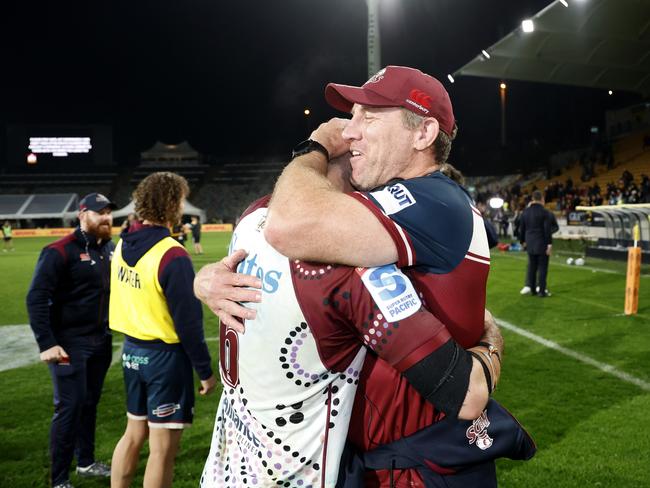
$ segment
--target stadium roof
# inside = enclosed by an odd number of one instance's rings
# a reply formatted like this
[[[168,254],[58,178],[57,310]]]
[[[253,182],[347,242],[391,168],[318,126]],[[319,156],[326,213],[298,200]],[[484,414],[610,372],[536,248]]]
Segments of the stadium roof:
[[[78,204],[79,198],[77,194],[69,193],[64,194],[30,194],[8,195],[0,195],[0,219],[9,219],[13,220],[22,219],[42,219],[53,218],[72,219],[76,218],[78,211]]]
[[[531,18],[534,24],[534,32],[524,32],[521,26],[487,49],[488,56],[481,54],[455,72],[454,76],[463,75],[542,82],[635,92],[646,96],[650,95],[650,0],[556,0]]]

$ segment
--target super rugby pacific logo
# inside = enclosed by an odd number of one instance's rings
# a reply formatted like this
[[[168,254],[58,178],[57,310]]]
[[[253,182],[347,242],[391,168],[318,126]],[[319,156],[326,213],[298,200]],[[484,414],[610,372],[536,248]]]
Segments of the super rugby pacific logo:
[[[490,424],[490,422],[487,416],[487,411],[483,411],[480,417],[474,420],[466,432],[466,436],[469,440],[469,444],[471,445],[475,443],[478,448],[485,451],[493,445],[493,439],[488,434],[487,430]]]
[[[428,114],[431,108],[432,104],[432,98],[428,95],[420,90],[414,89],[409,92],[409,98],[407,98],[405,102],[417,108],[423,112]]]
[[[160,405],[153,410],[152,412],[155,416],[160,417],[167,417],[173,415],[176,411],[180,409],[180,404],[174,403],[169,403]]]
[[[387,322],[395,322],[405,319],[418,311],[421,306],[421,302],[410,280],[394,265],[394,264],[373,268],[357,268],[357,272],[382,313]]]

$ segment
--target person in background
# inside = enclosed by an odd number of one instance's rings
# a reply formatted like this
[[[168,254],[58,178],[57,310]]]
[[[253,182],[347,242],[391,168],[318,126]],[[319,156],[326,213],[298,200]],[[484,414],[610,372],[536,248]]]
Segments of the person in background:
[[[174,224],[171,228],[171,237],[174,239],[184,247],[186,243],[187,239],[186,230],[185,226],[179,221],[178,223]]]
[[[519,226],[519,239],[521,243],[525,247],[528,254],[528,266],[525,286],[521,289],[520,294],[525,295],[533,293],[541,297],[547,297],[551,295],[547,288],[547,278],[549,259],[552,253],[552,234],[559,230],[555,216],[544,207],[544,199],[540,191],[534,191],[529,205],[522,213]]]
[[[40,352],[40,359],[48,364],[54,387],[54,411],[50,432],[51,481],[54,488],[71,488],[69,472],[73,457],[77,458],[77,474],[83,476],[110,477],[110,469],[106,464],[96,461],[94,454],[97,410],[105,377],[111,361],[112,351],[111,336],[108,330],[108,315],[110,264],[115,246],[111,240],[112,214],[115,204],[103,195],[93,192],[81,200],[79,206],[79,225],[74,232],[48,245],[41,251],[26,300],[30,321]]]
[[[12,230],[11,223],[6,219],[2,228],[3,237],[4,245],[3,252],[14,251],[15,249],[12,242]]]
[[[498,245],[499,241],[497,232],[492,222],[489,218],[489,211],[485,202],[483,201],[477,201],[477,208],[483,217],[488,243],[490,249]]]
[[[201,223],[199,217],[191,217],[191,231],[192,237],[194,244],[194,248],[195,254],[203,254],[203,250],[202,246],[200,242],[201,236]]]
[[[124,221],[121,226],[120,234],[120,238],[122,238],[128,233],[131,231],[131,227],[138,224],[138,222],[137,215],[134,213],[130,213]]]
[[[110,328],[125,335],[122,362],[127,398],[127,426],[113,453],[111,487],[129,487],[134,476],[143,444],[148,438],[150,451],[144,477],[144,487],[161,488],[172,486],[175,460],[184,428],[192,423],[195,398],[192,368],[197,372],[201,385],[198,393],[205,395],[211,393],[217,383],[211,365],[211,359],[204,337],[202,307],[193,294],[194,269],[188,253],[171,235],[169,229],[181,220],[184,198],[190,193],[187,181],[181,176],[167,172],[149,174],[133,192],[136,213],[142,220],[142,228],[126,235],[117,244],[111,270],[111,299],[109,313]]]

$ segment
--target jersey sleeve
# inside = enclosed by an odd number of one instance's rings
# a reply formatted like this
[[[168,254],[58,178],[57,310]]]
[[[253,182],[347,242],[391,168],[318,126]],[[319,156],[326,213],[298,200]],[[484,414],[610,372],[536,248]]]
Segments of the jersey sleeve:
[[[458,265],[469,251],[474,229],[474,212],[480,215],[473,207],[469,196],[456,184],[440,173],[435,173],[424,177],[404,180],[375,191],[367,192],[355,192],[350,195],[365,205],[382,224],[393,240],[398,251],[398,267],[420,265],[428,267],[432,273],[447,273]]]
[[[41,352],[58,344],[54,335],[50,318],[50,309],[53,305],[56,290],[65,272],[65,260],[60,249],[46,247],[42,251],[37,262],[32,281],[26,299],[27,309],[32,329]]]
[[[362,344],[372,350],[400,372],[407,370],[449,341],[451,337],[446,327],[423,307],[418,293],[407,276],[393,264],[376,268],[360,268],[334,267],[326,271],[319,280],[307,280],[300,276],[311,276],[311,270],[318,270],[318,266],[299,262],[298,278],[294,280],[301,307],[316,338],[322,361],[329,369],[340,370],[346,367],[355,350]]]
[[[159,280],[166,298],[169,310],[174,322],[175,328],[181,343],[200,379],[205,380],[212,376],[211,357],[204,337],[202,305],[194,295],[193,290],[194,272],[191,260],[186,250],[180,247],[173,247],[164,254],[159,267]]]

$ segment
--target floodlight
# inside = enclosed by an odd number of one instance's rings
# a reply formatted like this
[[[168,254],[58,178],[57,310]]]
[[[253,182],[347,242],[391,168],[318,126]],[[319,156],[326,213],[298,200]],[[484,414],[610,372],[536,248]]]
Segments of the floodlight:
[[[608,93],[610,96],[613,95],[613,91],[611,90],[609,90]]]
[[[503,82],[501,82],[499,86],[501,90],[505,90],[507,87],[507,85]]]
[[[454,77],[450,74],[447,75],[448,80],[452,83],[455,83],[455,81]]]
[[[532,20],[531,19],[527,19],[523,21],[522,22],[522,28],[523,32],[528,33],[530,33],[534,31],[534,24]]]
[[[503,207],[504,203],[503,199],[499,197],[494,197],[489,200],[489,204],[491,208],[496,209]]]
[[[490,59],[490,55],[486,50],[482,50],[482,52],[483,56],[487,59]]]
[[[37,157],[34,153],[30,153],[27,157],[27,163],[30,164],[35,164],[38,162]]]
[[[304,115],[307,116],[309,116],[311,112],[310,113],[310,109],[306,108],[304,111]]]

